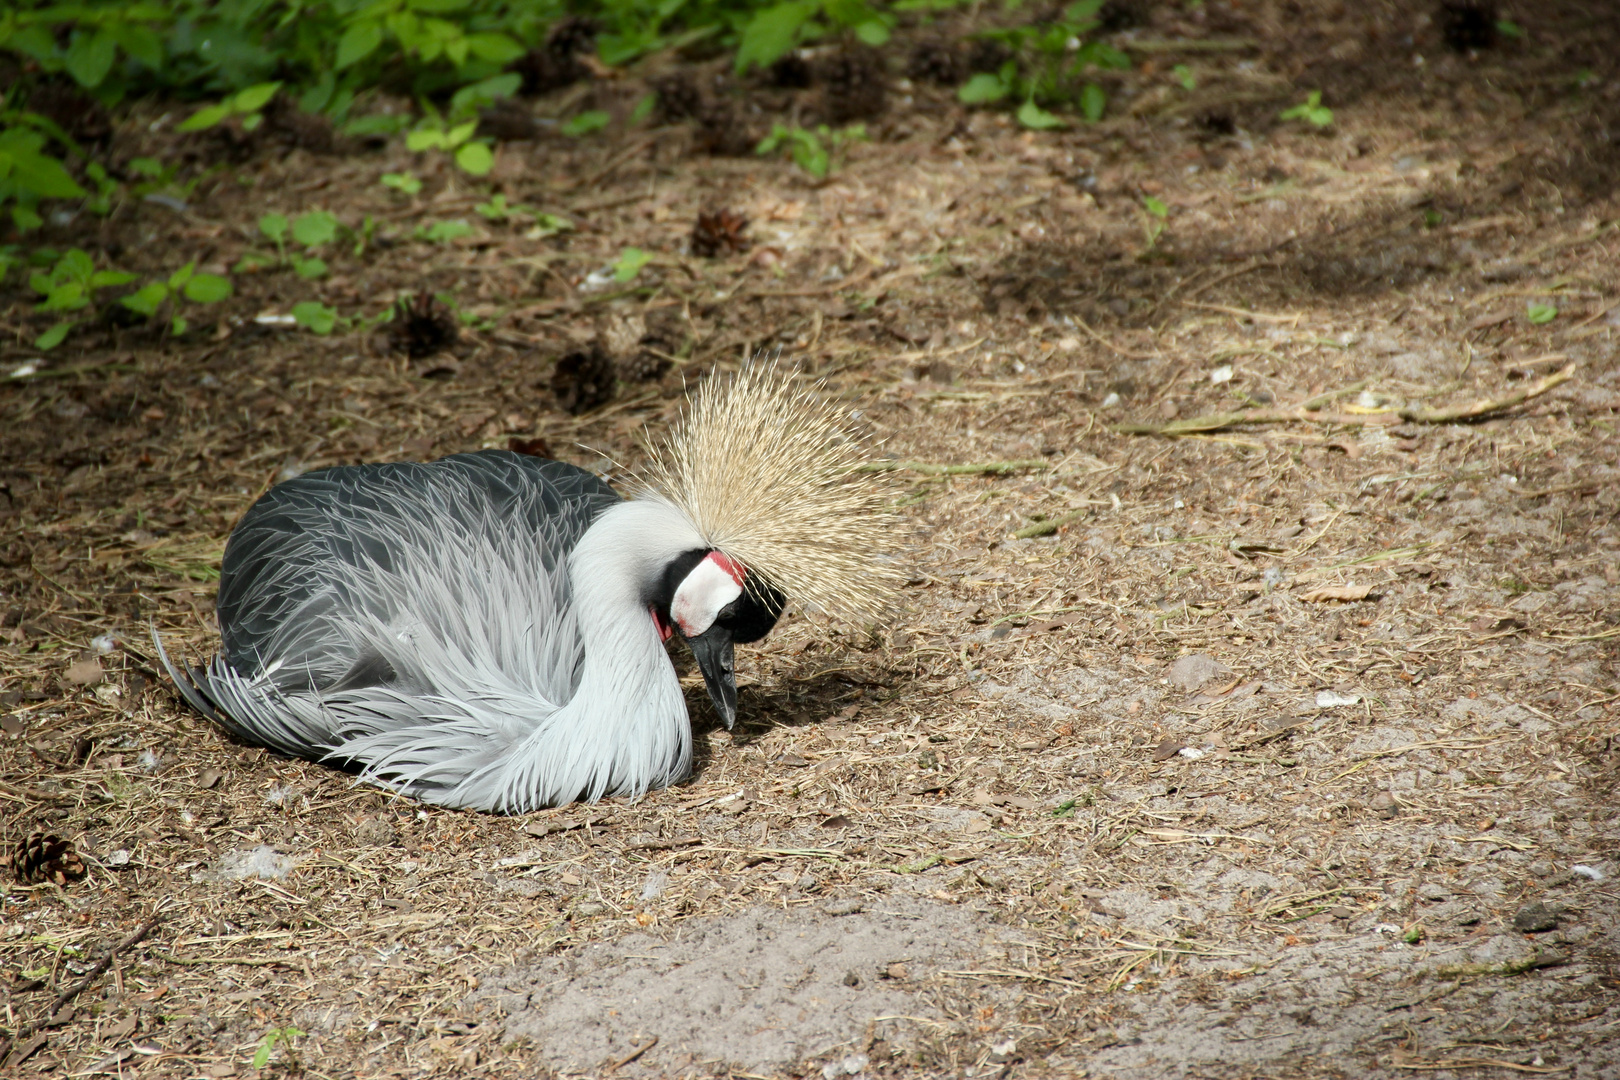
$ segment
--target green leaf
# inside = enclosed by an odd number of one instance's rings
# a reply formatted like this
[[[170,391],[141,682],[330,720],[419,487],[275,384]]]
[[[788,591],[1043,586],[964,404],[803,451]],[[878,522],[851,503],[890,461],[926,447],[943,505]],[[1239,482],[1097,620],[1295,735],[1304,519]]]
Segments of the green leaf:
[[[232,295],[233,287],[229,279],[219,275],[204,273],[197,273],[185,284],[183,290],[185,296],[188,300],[199,303],[215,303],[223,300]]]
[[[473,226],[458,220],[448,220],[435,223],[418,231],[418,235],[423,239],[434,242],[445,242],[475,235],[477,231]]]
[[[324,260],[317,257],[300,257],[294,256],[291,261],[296,275],[305,280],[315,280],[325,275],[328,270],[328,265]]]
[[[162,175],[164,169],[162,164],[156,159],[148,157],[138,157],[130,159],[128,166],[132,171],[149,178],[156,178]]]
[[[494,64],[503,66],[524,55],[525,51],[521,45],[506,34],[490,32],[468,34],[465,39],[468,48],[473,55]]]
[[[959,88],[957,94],[959,100],[968,104],[987,104],[1002,100],[1009,94],[1010,88],[999,75],[988,73],[979,73],[970,78],[968,82]]]
[[[164,282],[152,282],[133,294],[122,298],[119,302],[126,308],[148,318],[152,317],[163,302],[168,298],[169,288]]]
[[[195,260],[187,263],[171,273],[166,282],[171,289],[180,290],[187,282],[191,280],[195,272]]]
[[[1184,64],[1177,64],[1172,69],[1172,75],[1185,90],[1191,91],[1197,88],[1197,79],[1189,67]]]
[[[738,73],[744,72],[752,65],[762,68],[768,67],[787,53],[793,46],[802,27],[814,14],[818,6],[815,0],[789,0],[756,13],[745,29],[735,57],[735,68]]]
[[[108,270],[94,272],[90,278],[89,285],[92,290],[131,283],[136,279],[136,275],[132,273]]]
[[[381,178],[381,182],[385,185],[409,196],[414,196],[422,190],[422,181],[410,173],[384,173]]]
[[[73,319],[57,323],[35,339],[34,346],[41,350],[49,350],[57,346],[64,340],[68,333],[76,323]]]
[[[275,266],[275,260],[267,255],[254,251],[249,251],[244,253],[238,261],[232,268],[232,272],[237,274],[254,273]]]
[[[293,306],[292,313],[297,324],[306,328],[319,335],[325,335],[331,333],[336,324],[337,314],[334,309],[314,301],[304,301]]]
[[[1505,19],[1498,19],[1495,24],[1497,31],[1505,37],[1516,39],[1524,37],[1524,31],[1520,26],[1511,20]]]
[[[854,29],[855,36],[862,42],[870,46],[877,47],[884,45],[890,38],[890,29],[882,20],[872,19],[860,23]]]
[[[307,248],[317,248],[331,242],[337,236],[338,222],[334,215],[325,211],[313,211],[302,215],[293,221],[290,234],[297,243]]]
[[[1094,83],[1088,83],[1082,90],[1080,102],[1082,115],[1090,122],[1094,123],[1100,121],[1105,113],[1107,101],[1106,93],[1101,87]]]
[[[464,171],[475,176],[485,176],[493,169],[494,157],[489,145],[481,141],[467,142],[458,148],[455,154],[456,163]]]
[[[177,130],[183,132],[189,132],[207,129],[221,122],[232,113],[229,104],[222,102],[201,108],[190,117],[176,126]]]
[[[1165,220],[1168,215],[1168,207],[1164,202],[1152,196],[1143,196],[1143,206],[1151,215],[1160,220]]]
[[[128,54],[145,66],[156,71],[163,67],[164,51],[162,40],[155,32],[147,27],[122,21],[108,25],[109,30]]]
[[[36,305],[35,310],[42,312],[76,310],[83,308],[89,303],[84,286],[77,282],[69,282],[53,287],[43,301]]]
[[[252,1060],[253,1068],[262,1069],[268,1064],[279,1031],[270,1031],[262,1038]]]
[[[652,256],[641,249],[633,247],[624,248],[620,257],[614,264],[614,276],[616,281],[622,284],[627,284],[634,280],[644,266],[651,261]]]
[[[242,117],[241,124],[244,131],[254,131],[263,121],[263,114],[256,112],[246,114]]]
[[[265,107],[273,98],[282,85],[279,80],[255,85],[238,92],[231,100],[232,107],[238,112],[255,112]]]
[[[279,244],[283,241],[287,234],[289,227],[289,221],[287,217],[278,213],[264,214],[259,220],[258,225],[260,232],[273,242]]]
[[[1538,302],[1532,302],[1527,305],[1527,318],[1533,325],[1543,325],[1551,322],[1558,316],[1559,312],[1555,305]]]
[[[1028,100],[1018,109],[1017,118],[1024,127],[1036,130],[1046,130],[1065,126],[1064,121],[1059,117],[1037,105],[1033,100]]]
[[[171,324],[171,334],[174,336],[180,336],[184,334],[189,327],[189,321],[182,315],[176,314],[172,317]]]
[[[377,22],[368,20],[357,22],[349,26],[339,41],[334,65],[337,70],[342,70],[366,58],[381,45],[383,38],[383,27]]]
[[[112,68],[116,55],[116,37],[105,28],[92,35],[82,30],[77,35],[68,49],[64,64],[69,73],[84,87],[93,89],[103,82]]]
[[[656,94],[649,93],[640,98],[630,114],[630,122],[635,123],[640,123],[646,120],[651,114],[656,106],[657,100]]]
[[[581,136],[605,128],[611,120],[611,114],[601,110],[587,110],[572,117],[559,128],[564,135]]]
[[[445,133],[441,130],[430,128],[419,128],[408,133],[406,139],[406,148],[413,152],[420,152],[432,149],[442,149],[447,148]]]
[[[479,121],[475,119],[454,126],[445,133],[444,144],[446,148],[457,147],[471,139],[477,128]]]

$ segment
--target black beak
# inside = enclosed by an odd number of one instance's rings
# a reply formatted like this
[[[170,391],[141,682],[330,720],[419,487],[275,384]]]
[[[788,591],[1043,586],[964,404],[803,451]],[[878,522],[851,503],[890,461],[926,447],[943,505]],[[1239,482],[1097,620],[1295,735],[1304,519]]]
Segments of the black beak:
[[[703,633],[687,640],[705,680],[712,701],[728,731],[733,728],[736,716],[737,692],[735,680],[734,645],[732,636],[726,628],[716,623]]]

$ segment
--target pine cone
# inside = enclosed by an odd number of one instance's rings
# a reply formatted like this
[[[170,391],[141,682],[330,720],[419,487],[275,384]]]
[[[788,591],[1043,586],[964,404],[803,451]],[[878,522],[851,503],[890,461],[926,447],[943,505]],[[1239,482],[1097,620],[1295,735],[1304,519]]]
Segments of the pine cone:
[[[689,73],[683,71],[652,79],[651,86],[656,96],[659,118],[666,123],[674,123],[699,116],[703,110],[705,104],[702,92],[696,82]]]
[[[439,301],[429,291],[423,290],[415,294],[396,301],[390,335],[393,345],[415,360],[446,350],[459,339],[459,326],[455,315],[448,306]]]
[[[551,388],[560,408],[573,415],[579,415],[612,401],[616,392],[616,366],[606,352],[598,345],[593,344],[588,350],[579,350],[566,354],[557,361],[551,381]]]
[[[546,45],[553,52],[560,55],[573,55],[594,52],[596,48],[596,37],[600,30],[600,25],[595,19],[584,16],[567,16],[555,23],[549,32]]]
[[[752,128],[745,120],[735,102],[728,98],[721,98],[706,103],[697,120],[696,140],[698,147],[715,156],[747,157],[751,155],[759,141]]]
[[[18,844],[9,859],[12,870],[19,881],[24,884],[52,883],[63,886],[86,877],[86,867],[71,842],[49,833],[34,832]]]
[[[589,76],[591,70],[580,60],[580,56],[595,51],[595,38],[599,28],[594,19],[569,15],[554,24],[544,45],[531,50],[512,64],[508,69],[522,75],[521,93],[531,96],[543,94],[568,86]]]
[[[1496,45],[1498,12],[1495,0],[1448,0],[1440,5],[1440,23],[1443,39],[1450,48],[1460,53],[1490,49]]]
[[[512,452],[525,455],[548,459],[555,459],[548,442],[542,435],[532,438],[525,438],[518,436],[511,436],[508,440],[508,449]]]
[[[783,89],[805,89],[811,86],[814,80],[814,73],[808,60],[797,51],[791,51],[774,62],[767,71],[766,78],[770,85]]]
[[[733,254],[746,251],[750,245],[744,234],[749,222],[744,216],[728,209],[700,212],[690,237],[690,248],[693,254],[703,257],[713,257],[722,253]]]
[[[1150,14],[1143,0],[1107,0],[1100,7],[1095,16],[1100,32],[1110,34],[1138,27],[1146,24]]]
[[[330,119],[322,115],[304,112],[285,96],[277,94],[263,110],[264,126],[283,141],[316,154],[329,155],[336,152],[338,140]]]
[[[907,76],[917,82],[946,86],[956,86],[966,80],[966,59],[961,50],[956,44],[938,39],[919,42],[913,49],[907,63]]]
[[[980,38],[972,40],[968,48],[966,57],[968,70],[972,73],[997,73],[1005,63],[1015,58],[1013,52],[1004,44],[996,40]]]
[[[882,55],[869,47],[857,46],[843,49],[827,58],[821,72],[825,90],[824,103],[828,121],[834,124],[844,124],[874,117],[885,109],[887,98],[887,71]]]

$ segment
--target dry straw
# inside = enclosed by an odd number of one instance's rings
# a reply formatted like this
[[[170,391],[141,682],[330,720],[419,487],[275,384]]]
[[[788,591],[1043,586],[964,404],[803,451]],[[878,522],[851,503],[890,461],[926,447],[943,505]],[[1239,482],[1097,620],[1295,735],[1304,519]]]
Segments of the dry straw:
[[[653,449],[641,486],[643,496],[663,499],[683,512],[712,547],[723,552],[797,601],[840,618],[874,618],[891,599],[901,576],[892,561],[893,518],[886,508],[884,481],[859,470],[866,458],[850,419],[823,396],[770,363],[751,364],[733,377],[712,376],[699,387],[665,442]]]

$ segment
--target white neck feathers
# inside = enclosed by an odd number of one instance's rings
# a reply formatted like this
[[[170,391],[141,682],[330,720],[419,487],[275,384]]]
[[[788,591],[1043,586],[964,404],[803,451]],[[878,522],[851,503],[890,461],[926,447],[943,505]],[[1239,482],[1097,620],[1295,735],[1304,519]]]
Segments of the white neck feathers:
[[[608,795],[638,795],[684,777],[690,769],[692,746],[690,724],[681,688],[648,606],[666,565],[682,552],[704,546],[701,537],[681,513],[662,501],[647,499],[618,504],[605,510],[577,544],[569,557],[572,603],[584,650],[583,669],[573,698],[512,748],[504,795],[514,810]]]

